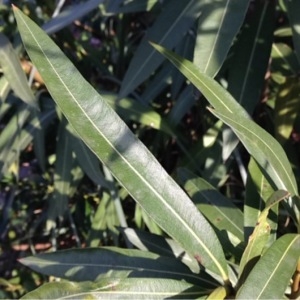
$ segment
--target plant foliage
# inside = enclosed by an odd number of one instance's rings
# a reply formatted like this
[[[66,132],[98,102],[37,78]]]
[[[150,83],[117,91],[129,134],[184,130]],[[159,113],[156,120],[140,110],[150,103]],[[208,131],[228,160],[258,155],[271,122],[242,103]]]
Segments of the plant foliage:
[[[4,203],[1,207],[3,218],[0,224],[3,255],[6,249],[27,249],[17,255],[20,263],[14,270],[18,283],[14,282],[13,274],[0,274],[0,284],[6,288],[0,296],[42,299],[80,298],[105,299],[160,299],[164,298],[259,299],[296,298],[300,296],[300,235],[300,205],[298,192],[299,170],[299,33],[296,1],[226,0],[209,2],[200,0],[159,0],[101,1],[91,0],[77,4],[73,3],[63,9],[49,1],[45,6],[18,5],[11,9],[3,6],[3,15],[8,17],[0,35],[1,97],[0,119],[3,126],[0,136],[0,164]],[[31,274],[30,282],[26,283],[22,271]],[[44,22],[49,11],[55,11],[48,22]],[[39,251],[36,244],[41,241],[44,249]],[[8,22],[13,15],[17,26]],[[23,175],[25,165],[29,174]],[[10,211],[19,214],[15,219]],[[30,74],[29,87],[26,74]]]

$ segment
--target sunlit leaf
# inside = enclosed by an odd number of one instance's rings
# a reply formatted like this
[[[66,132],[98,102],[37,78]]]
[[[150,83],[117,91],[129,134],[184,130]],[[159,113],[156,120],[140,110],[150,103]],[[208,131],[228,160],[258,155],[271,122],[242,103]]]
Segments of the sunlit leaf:
[[[274,190],[267,179],[263,174],[258,165],[253,158],[251,158],[248,167],[248,173],[246,185],[246,197],[244,205],[244,229],[245,239],[247,242],[250,235],[251,235],[256,225],[259,216],[262,211],[265,207],[267,200],[274,192]],[[269,221],[271,228],[275,233],[277,226],[277,218],[275,220],[272,216]],[[276,212],[276,218],[277,214]]]
[[[158,299],[200,299],[202,295],[206,294],[204,290],[200,287],[181,281],[167,279],[145,278],[141,279],[133,278],[121,279],[103,279],[97,282],[83,282],[79,283],[73,282],[55,282],[49,283],[29,293],[20,299],[84,299]]]
[[[224,88],[211,78],[199,71],[193,63],[158,45],[152,44],[155,48],[165,56],[200,90],[214,108],[209,110],[215,115],[232,128],[250,154],[251,154],[279,188],[287,190],[293,195],[297,194],[297,184],[289,162],[285,153],[277,141],[268,133],[250,119],[248,113],[239,104]]]
[[[227,265],[222,248],[212,228],[184,192],[167,173],[148,150],[129,129],[126,125],[82,76],[47,35],[33,22],[19,10],[14,8],[19,29],[29,55],[43,78],[49,91],[63,113],[82,139],[89,147],[110,170],[115,177],[158,225],[201,262],[209,270],[220,275],[227,282]]]
[[[273,206],[278,206],[278,203],[289,196],[287,192],[282,190],[278,190],[269,198],[266,204],[266,208],[262,211],[257,220],[257,223],[251,236],[249,237],[248,244],[245,250],[242,258],[240,264],[240,277],[245,276],[245,272],[249,271],[257,261],[260,255],[262,255],[263,251],[267,244],[271,230],[271,227],[269,223],[267,218],[270,210]],[[251,266],[247,266],[248,263]],[[248,268],[248,270],[245,269]]]
[[[293,273],[294,273],[299,256],[300,242],[300,235],[292,234],[286,234],[272,244],[272,245],[257,263],[254,267],[244,283],[238,291],[236,299],[282,299]]]
[[[243,0],[237,1],[227,0],[225,1],[211,1],[203,11],[199,19],[194,57],[194,62],[202,72],[212,77],[214,77],[221,67],[226,57],[234,39],[242,24],[250,1],[248,0]]]

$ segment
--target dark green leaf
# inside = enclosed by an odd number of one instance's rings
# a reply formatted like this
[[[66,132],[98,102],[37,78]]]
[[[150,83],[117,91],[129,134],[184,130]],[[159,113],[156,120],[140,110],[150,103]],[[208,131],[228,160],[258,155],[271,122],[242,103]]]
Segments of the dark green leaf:
[[[215,76],[221,67],[226,57],[234,39],[242,24],[250,1],[246,0],[234,1],[236,0],[227,0],[225,1],[211,1],[203,11],[200,17],[197,33],[196,44],[194,55],[194,63],[198,66],[201,71],[211,77],[215,77]]]
[[[150,41],[154,41],[169,48],[173,48],[183,37],[186,32],[200,14],[202,7],[204,6],[203,1],[195,0],[188,0],[184,1],[180,0],[174,0],[168,2],[155,22],[144,37],[135,53],[134,57],[131,62],[124,79],[123,78],[120,94],[120,99],[126,96],[131,92],[141,83],[150,76],[153,71],[162,63],[163,59],[148,43]]]
[[[215,286],[215,283],[205,277],[194,274],[183,264],[179,260],[157,255],[150,252],[130,249],[124,249],[113,247],[104,247],[100,248],[72,249],[69,250],[59,251],[53,253],[46,253],[21,259],[22,264],[26,265],[34,270],[46,275],[51,275],[75,281],[94,281],[104,277],[123,278],[131,277],[140,278],[165,278],[183,280],[194,284]]]

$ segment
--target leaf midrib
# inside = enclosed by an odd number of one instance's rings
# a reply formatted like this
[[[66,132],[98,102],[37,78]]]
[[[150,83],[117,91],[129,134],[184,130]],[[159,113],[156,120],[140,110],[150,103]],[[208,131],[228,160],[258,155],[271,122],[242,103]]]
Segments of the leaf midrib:
[[[21,14],[17,11],[19,15],[20,19],[21,19],[31,35],[36,44],[46,59],[48,63],[67,92],[78,106],[79,108],[90,123],[108,144],[123,160],[125,163],[140,179],[157,197],[172,213],[179,222],[183,224],[183,225],[187,230],[203,248],[209,256],[214,263],[217,268],[220,272],[224,280],[228,280],[227,279],[226,271],[222,267],[216,258],[206,246],[202,241],[188,225],[185,220],[179,217],[178,213],[174,210],[172,206],[170,206],[160,194],[149,184],[147,180],[145,180],[141,174],[135,170],[127,160],[115,147],[102,133],[95,125],[79,103],[78,104],[77,100],[71,92],[52,64],[48,57],[41,47],[39,43],[36,39],[30,28],[27,25]],[[119,178],[118,174],[113,174],[118,178]],[[143,207],[143,205],[139,204]]]
[[[216,111],[212,113],[216,113],[214,114],[219,115],[224,119],[229,119],[232,123],[236,124],[241,127],[246,131],[255,136],[260,142],[266,146],[266,147],[271,153],[275,158],[278,164],[284,172],[287,178],[290,178],[288,171],[287,171],[282,162],[277,156],[273,150],[269,147],[268,143],[265,143],[263,139],[259,138],[261,137],[255,133],[256,132],[251,131],[241,123],[236,122],[233,118],[230,118],[219,112]],[[269,163],[277,177],[282,184],[285,189],[288,190],[280,177],[278,173],[274,167],[272,163],[271,164],[269,160]],[[293,193],[297,194],[297,190],[291,180],[289,180],[291,185],[293,189]],[[245,135],[236,127],[234,127],[234,130],[243,135]],[[250,119],[249,122],[252,122]],[[248,139],[251,141],[249,138]]]

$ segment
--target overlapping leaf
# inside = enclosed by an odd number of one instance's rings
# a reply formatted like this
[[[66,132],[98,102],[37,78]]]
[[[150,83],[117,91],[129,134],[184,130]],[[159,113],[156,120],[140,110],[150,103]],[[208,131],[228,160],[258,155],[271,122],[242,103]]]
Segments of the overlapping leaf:
[[[272,244],[272,245],[257,263],[247,278],[245,282],[238,291],[236,299],[274,299],[283,298],[287,286],[296,268],[296,265],[299,257],[300,241],[300,235],[292,234],[286,234]]]
[[[288,191],[293,195],[298,194],[296,181],[289,162],[285,153],[277,141],[268,133],[250,119],[248,114],[226,90],[214,80],[199,71],[197,67],[187,60],[158,45],[153,44],[154,47],[165,56],[200,90],[214,108],[212,111],[215,115],[232,128],[249,152],[272,179],[279,189],[284,189]]]
[[[201,299],[201,295],[205,295],[205,291],[200,287],[178,280],[147,278],[139,279],[133,278],[121,279],[123,280],[113,279],[106,279],[96,282],[83,282],[79,283],[75,282],[55,282],[49,283],[29,293],[20,299],[83,299],[81,300],[90,299],[146,299],[177,299]]]
[[[46,275],[50,275],[74,281],[96,281],[103,277],[124,278],[130,277],[141,278],[165,278],[181,280],[182,279],[188,282],[195,284],[215,287],[215,283],[210,280],[206,277],[194,274],[183,264],[179,260],[155,254],[147,251],[143,251],[132,249],[124,249],[113,247],[103,247],[101,248],[71,249],[62,251],[58,251],[54,253],[45,253],[21,259],[21,262],[34,270]]]
[[[237,1],[228,0],[224,1],[211,1],[210,6],[202,12],[199,22],[197,33],[196,43],[194,55],[194,62],[202,72],[212,77],[214,77],[221,67],[226,57],[234,39],[242,24],[249,4],[249,0],[243,0]]]
[[[270,209],[274,206],[278,206],[279,202],[289,196],[287,192],[282,190],[278,190],[267,200],[266,208],[262,211],[257,220],[257,224],[252,234],[249,238],[248,244],[245,250],[242,258],[240,264],[240,276],[242,276],[244,271],[246,267],[249,263],[253,264],[263,252],[263,251],[266,246],[271,232],[271,228],[270,224],[267,219]]]
[[[184,1],[180,0],[174,0],[168,2],[165,6],[160,15],[144,37],[135,53],[134,57],[131,61],[130,65],[122,82],[120,94],[120,98],[126,96],[136,88],[140,84],[151,75],[151,73],[163,62],[163,57],[159,56],[155,51],[148,43],[149,40],[154,41],[167,47],[172,48],[182,39],[184,34],[195,21],[200,14],[202,8],[206,5],[205,1],[193,0],[188,0]]]
[[[208,269],[215,273],[220,274],[223,280],[227,280],[227,266],[221,246],[213,230],[205,219],[182,190],[160,165],[148,150],[135,136],[124,123],[106,103],[102,98],[80,74],[48,36],[31,20],[15,8],[15,14],[20,32],[28,52],[47,85],[49,91],[66,117],[83,140],[90,148],[109,168],[113,174],[157,224],[194,256]]]

